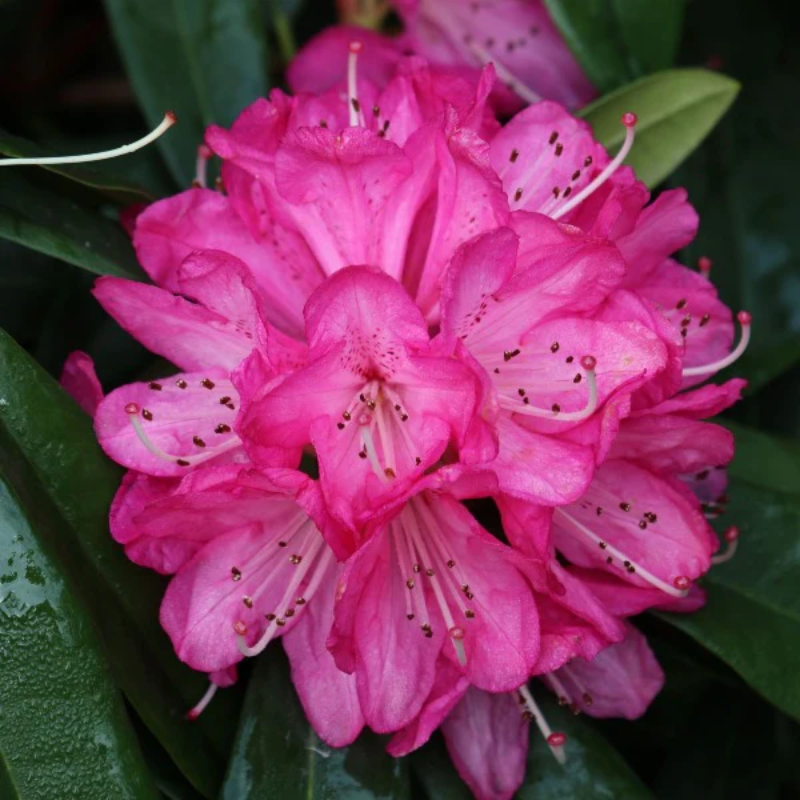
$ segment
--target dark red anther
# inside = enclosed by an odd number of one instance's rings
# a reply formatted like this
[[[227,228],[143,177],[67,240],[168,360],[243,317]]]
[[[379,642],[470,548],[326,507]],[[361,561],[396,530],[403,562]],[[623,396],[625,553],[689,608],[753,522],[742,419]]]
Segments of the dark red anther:
[[[622,115],[621,120],[623,125],[627,128],[631,128],[635,127],[638,121],[638,118],[636,114],[632,112],[627,112]]]
[[[135,403],[130,403],[125,406],[125,412],[130,415],[135,415],[139,413],[140,409],[139,405]]]
[[[595,357],[590,355],[586,355],[581,358],[581,365],[585,370],[590,371],[595,370],[597,362]]]
[[[679,576],[674,579],[673,584],[677,590],[684,591],[688,590],[691,585],[691,580],[686,576]]]
[[[563,746],[566,742],[567,738],[566,734],[559,732],[552,732],[547,738],[547,743],[552,747],[559,747]]]
[[[740,531],[737,526],[731,526],[724,532],[723,537],[726,542],[732,543],[738,540]]]

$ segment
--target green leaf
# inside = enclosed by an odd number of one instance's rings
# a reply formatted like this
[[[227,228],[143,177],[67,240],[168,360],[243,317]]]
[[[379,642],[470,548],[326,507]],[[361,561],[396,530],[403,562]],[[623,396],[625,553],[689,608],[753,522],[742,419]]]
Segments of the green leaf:
[[[14,443],[0,429],[0,660],[0,787],[4,798],[18,797],[27,800],[72,797],[123,798],[133,800],[158,800],[159,795],[152,783],[122,701],[112,681],[93,624],[62,571],[52,547],[63,537],[63,522],[35,474],[17,455]]]
[[[146,119],[155,128],[167,110],[175,110],[180,122],[158,141],[175,180],[186,187],[193,178],[197,147],[202,142],[204,127],[211,123],[229,126],[243,108],[267,92],[267,44],[260,0],[106,0],[105,5],[130,78]]]
[[[128,180],[90,167],[75,165],[48,165],[40,167],[94,190],[104,197],[122,205],[151,202],[154,198],[147,190]],[[0,153],[7,156],[20,157],[41,157],[77,154],[69,152],[56,152],[0,129]],[[36,169],[36,166],[23,166],[12,169]],[[5,167],[4,172],[9,168]]]
[[[631,111],[637,114],[636,139],[626,163],[635,169],[639,178],[650,187],[657,185],[675,169],[700,143],[713,128],[734,100],[740,88],[738,83],[730,78],[707,70],[683,69],[665,71],[641,79],[599,99],[579,112],[592,126],[599,141],[612,151],[618,150],[625,136],[625,129],[620,120],[623,113]]]
[[[548,697],[539,703],[552,729],[567,733],[566,749],[567,763],[563,767],[555,760],[546,744],[531,730],[532,743],[529,751],[526,780],[516,796],[522,800],[596,800],[599,796],[616,800],[646,800],[652,796],[645,786],[616,751],[591,724],[572,714]]]
[[[690,635],[729,665],[765,698],[796,718],[800,720],[800,685],[794,677],[800,673],[800,593],[797,588],[800,577],[800,550],[796,544],[800,527],[800,496],[778,492],[734,478],[728,491],[731,500],[725,519],[727,524],[735,523],[741,531],[737,554],[732,561],[715,567],[703,583],[709,594],[706,608],[690,615],[660,615],[666,620]]]
[[[545,0],[548,10],[571,50],[592,83],[603,93],[611,91],[646,73],[668,68],[673,65],[680,38],[683,10],[683,0],[648,0],[647,4],[639,0]]]
[[[97,274],[117,276],[141,280],[146,276],[137,262],[130,240],[118,223],[61,196],[28,182],[20,174],[13,174],[13,168],[4,172],[0,184],[0,236]]]
[[[721,423],[735,435],[736,455],[728,471],[732,476],[769,489],[792,493],[800,493],[800,445],[794,442],[786,441],[771,436],[754,429],[722,418]]]
[[[288,664],[281,650],[274,649],[259,658],[250,682],[231,761],[222,794],[222,800],[259,800],[266,797],[280,797],[285,800],[331,800],[335,798],[357,800],[409,798],[408,772],[404,761],[391,758],[384,751],[382,742],[374,735],[364,734],[350,747],[334,750],[321,741],[310,726],[290,682]]]
[[[65,548],[72,556],[73,579],[83,592],[105,644],[115,678],[147,726],[197,789],[209,797],[214,796],[222,776],[222,763],[232,738],[236,712],[229,690],[221,693],[198,722],[190,724],[183,719],[184,712],[200,697],[207,685],[204,679],[178,662],[170,642],[158,625],[158,608],[165,584],[162,578],[130,563],[109,535],[107,518],[110,502],[119,484],[122,471],[103,455],[94,438],[91,421],[41,368],[4,333],[0,331],[0,430],[14,440],[65,521]]]

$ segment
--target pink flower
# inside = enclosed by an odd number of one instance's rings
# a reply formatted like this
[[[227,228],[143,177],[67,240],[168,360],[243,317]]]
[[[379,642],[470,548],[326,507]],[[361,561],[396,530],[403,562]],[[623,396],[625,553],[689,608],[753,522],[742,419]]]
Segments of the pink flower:
[[[307,43],[289,66],[286,77],[294,92],[322,92],[341,84],[345,77],[343,63],[348,44],[354,40],[363,41],[366,74],[379,86],[385,85],[402,54],[410,51],[426,58],[436,70],[467,73],[492,63],[500,81],[494,93],[496,104],[505,112],[513,112],[524,103],[534,103],[542,99],[556,100],[571,108],[585,106],[595,95],[595,91],[561,37],[541,0],[502,0],[498,2],[474,2],[470,0],[397,0],[393,3],[405,23],[405,32],[395,39],[351,26],[329,28]]]
[[[600,414],[603,405],[623,391],[629,394],[659,373],[666,365],[666,349],[658,336],[640,322],[597,320],[592,315],[621,282],[625,267],[617,249],[604,240],[593,239],[539,215],[519,212],[512,218],[512,229],[504,228],[472,240],[456,253],[450,269],[443,302],[442,336],[449,342],[459,342],[484,370],[488,391],[486,414],[496,423],[500,454],[489,466],[498,477],[501,491],[547,505],[569,502],[584,493],[595,467],[594,447],[565,440],[563,433]]]
[[[420,310],[396,281],[379,271],[364,267],[352,267],[338,271],[313,294],[305,308],[309,361],[307,365],[264,386],[256,370],[254,384],[245,376],[238,386],[249,402],[238,424],[243,440],[256,443],[255,459],[262,447],[284,447],[290,452],[312,443],[319,460],[322,489],[330,511],[353,527],[368,508],[386,501],[388,493],[397,493],[440,459],[449,444],[462,445],[477,407],[478,380],[468,366],[435,351]]]
[[[93,417],[104,396],[102,387],[97,377],[92,359],[85,353],[78,351],[73,351],[68,357],[64,365],[60,379],[60,384],[89,416]]]

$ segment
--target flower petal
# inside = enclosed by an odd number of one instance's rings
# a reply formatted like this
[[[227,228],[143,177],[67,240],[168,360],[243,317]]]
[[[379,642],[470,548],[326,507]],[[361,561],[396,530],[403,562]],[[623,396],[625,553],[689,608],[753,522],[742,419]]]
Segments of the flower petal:
[[[90,417],[93,417],[104,396],[103,390],[95,371],[94,363],[90,356],[80,351],[72,351],[66,359],[59,382],[64,389]]]
[[[461,701],[443,723],[442,729],[449,754],[459,774],[478,800],[510,800],[521,785],[525,775],[528,746],[529,722],[522,717],[519,704],[512,693],[493,694],[470,687]]]

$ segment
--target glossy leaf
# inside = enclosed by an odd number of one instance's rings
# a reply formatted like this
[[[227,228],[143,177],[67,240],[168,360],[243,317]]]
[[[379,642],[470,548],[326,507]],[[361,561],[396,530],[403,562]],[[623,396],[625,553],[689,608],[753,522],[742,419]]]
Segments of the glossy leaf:
[[[797,544],[800,527],[800,496],[778,492],[734,478],[728,491],[731,501],[725,517],[726,524],[736,524],[741,532],[737,555],[729,562],[715,567],[704,582],[709,598],[706,608],[692,615],[662,615],[665,619],[690,635],[733,668],[743,678],[767,699],[794,717],[800,720],[800,685],[793,677],[800,673],[800,594],[797,589],[800,572],[800,551]]]
[[[567,733],[566,749],[567,763],[562,767],[555,759],[546,745],[532,729],[526,779],[517,796],[521,800],[596,800],[599,796],[619,800],[646,800],[652,796],[645,786],[617,752],[592,725],[561,707],[552,699],[548,697],[541,700],[540,705],[552,729]]]
[[[134,203],[150,202],[154,199],[148,191],[127,179],[85,165],[48,165],[41,167],[95,191],[102,196],[123,205]],[[39,157],[80,154],[76,153],[56,152],[0,129],[0,153],[6,156],[21,157]],[[12,168],[24,170],[37,169],[37,166],[16,166]],[[9,169],[4,167],[4,174]]]
[[[118,223],[59,195],[35,185],[13,171],[19,167],[4,171],[0,183],[0,236],[94,273],[112,275],[141,280],[146,276],[137,263],[130,240]]]
[[[730,78],[707,70],[683,69],[665,71],[641,79],[599,99],[579,112],[593,127],[597,138],[612,151],[616,151],[624,139],[625,129],[620,120],[623,113],[631,111],[637,114],[636,140],[626,163],[634,167],[639,178],[651,187],[661,182],[701,143],[730,106],[739,91],[739,84]]]
[[[153,785],[122,702],[106,664],[99,640],[87,612],[64,574],[55,548],[63,535],[63,522],[30,467],[15,456],[15,444],[0,430],[0,661],[0,778],[4,798],[45,799],[60,797],[111,797],[123,800],[157,800],[159,796]]]
[[[636,0],[545,0],[548,10],[574,55],[590,80],[601,93],[609,92],[646,73],[672,66],[680,36],[683,0],[650,0],[646,3]]]
[[[265,797],[279,797],[285,800],[331,800],[338,797],[353,800],[401,799],[410,797],[407,768],[404,761],[392,759],[384,752],[382,742],[374,735],[364,734],[349,748],[332,749],[319,739],[307,721],[290,681],[287,660],[277,645],[259,658],[250,682],[221,800],[258,800]]]
[[[84,593],[107,649],[115,677],[141,718],[198,790],[213,797],[222,775],[222,763],[231,739],[236,710],[229,703],[230,692],[223,692],[198,723],[188,724],[182,715],[206,689],[204,678],[178,663],[168,639],[158,625],[158,608],[165,584],[162,578],[130,563],[108,533],[107,512],[122,471],[105,458],[95,440],[90,420],[40,367],[5,334],[0,332],[0,428],[13,439],[40,479],[44,488],[66,523],[65,549],[73,555],[73,579]]]
[[[729,471],[731,475],[742,480],[774,490],[792,493],[800,493],[800,445],[795,442],[776,438],[752,428],[724,419],[720,421],[735,435],[736,454]]]
[[[229,125],[243,108],[267,92],[266,33],[261,15],[263,4],[257,0],[228,0],[224,3],[212,0],[106,0],[107,11],[130,78],[146,118],[154,128],[167,110],[175,110],[180,121],[158,143],[174,177],[181,185],[187,186],[193,177],[197,147],[202,142],[204,127],[210,123]]]

